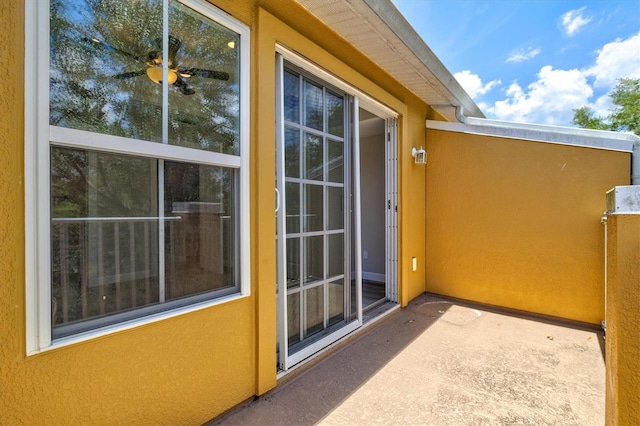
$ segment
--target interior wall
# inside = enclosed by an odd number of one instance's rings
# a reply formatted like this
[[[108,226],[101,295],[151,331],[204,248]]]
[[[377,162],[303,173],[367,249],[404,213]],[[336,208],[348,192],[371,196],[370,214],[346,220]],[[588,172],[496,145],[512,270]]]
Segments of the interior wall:
[[[385,211],[386,207],[385,166],[385,123],[383,119],[377,118],[371,118],[365,121],[361,121],[360,133],[361,201],[362,223],[363,277],[377,282],[381,274],[384,281],[386,265],[386,242]],[[368,256],[364,259],[364,251]]]
[[[459,133],[428,129],[427,134],[427,208],[426,231],[427,291],[474,301],[595,324],[599,324],[604,316],[604,265],[603,228],[599,220],[605,208],[605,192],[614,186],[628,184],[630,173],[630,153]]]

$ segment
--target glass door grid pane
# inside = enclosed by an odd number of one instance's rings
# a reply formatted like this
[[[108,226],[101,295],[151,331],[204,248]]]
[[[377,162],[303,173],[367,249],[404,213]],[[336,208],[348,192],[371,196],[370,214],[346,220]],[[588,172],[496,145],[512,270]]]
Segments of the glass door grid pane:
[[[287,187],[286,230],[287,247],[299,250],[297,256],[299,263],[295,265],[291,264],[292,251],[287,248],[287,283],[287,294],[289,309],[288,325],[298,329],[288,331],[289,346],[300,343],[339,321],[339,314],[345,319],[345,296],[339,297],[336,290],[340,285],[344,290],[346,264],[344,257],[346,238],[344,166],[345,146],[344,111],[345,96],[339,97],[316,83],[311,83],[302,76],[285,71],[286,88],[285,99],[285,183]],[[332,244],[341,235],[343,268],[335,267],[335,259],[329,264],[329,254]],[[328,106],[336,108],[336,99],[340,99],[339,112],[342,116],[342,126],[336,126],[336,114],[330,114]],[[305,89],[311,90],[311,99],[305,99]],[[335,272],[343,272],[330,276],[330,269]],[[289,207],[290,196],[294,205]],[[331,130],[339,135],[331,134],[326,130]],[[301,123],[311,123],[309,127]],[[340,217],[336,218],[336,209]],[[299,276],[290,276],[289,272]],[[296,307],[291,305],[297,301]]]

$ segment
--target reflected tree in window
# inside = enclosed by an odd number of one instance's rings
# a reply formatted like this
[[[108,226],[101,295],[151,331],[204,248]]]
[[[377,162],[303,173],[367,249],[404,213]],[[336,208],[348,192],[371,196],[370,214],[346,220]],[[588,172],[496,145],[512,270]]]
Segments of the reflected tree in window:
[[[162,0],[135,1],[91,0],[51,0],[50,121],[52,125],[158,142],[162,141],[162,87],[159,83],[162,79]],[[169,5],[169,100],[168,143],[229,154],[239,154],[239,39],[238,35],[177,2],[170,0]]]

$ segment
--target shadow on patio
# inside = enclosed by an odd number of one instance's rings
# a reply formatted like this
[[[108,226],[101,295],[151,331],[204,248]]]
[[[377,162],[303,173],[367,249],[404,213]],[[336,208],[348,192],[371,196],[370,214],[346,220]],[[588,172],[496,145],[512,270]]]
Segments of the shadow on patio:
[[[336,424],[558,424],[604,424],[604,362],[601,349],[602,335],[598,330],[578,327],[494,311],[486,307],[470,305],[425,294],[412,302],[409,306],[377,324],[293,377],[282,381],[278,387],[255,401],[248,401],[209,424],[275,425]]]

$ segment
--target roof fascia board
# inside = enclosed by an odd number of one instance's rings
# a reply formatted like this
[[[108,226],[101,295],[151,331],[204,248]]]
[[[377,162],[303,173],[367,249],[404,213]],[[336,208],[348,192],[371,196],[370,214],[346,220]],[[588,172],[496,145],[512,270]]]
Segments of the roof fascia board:
[[[460,105],[464,107],[465,112],[471,116],[481,118],[485,117],[480,109],[460,84],[433,52],[393,4],[388,0],[362,0],[378,17],[423,64],[451,95],[460,102]],[[439,105],[431,105],[438,110]],[[460,106],[458,105],[448,105],[445,107]]]
[[[427,129],[439,130],[460,133],[472,134],[538,142],[589,148],[632,153],[635,145],[640,144],[640,138],[632,134],[626,133],[604,131],[555,126],[506,122],[497,120],[475,119],[469,118],[467,123],[458,123],[427,120],[426,125]]]

